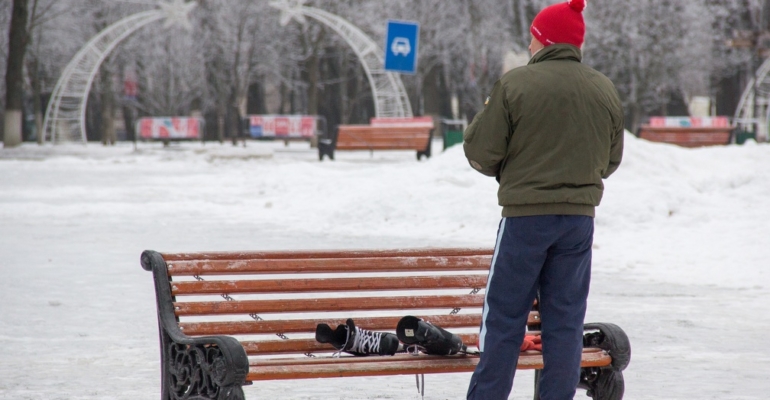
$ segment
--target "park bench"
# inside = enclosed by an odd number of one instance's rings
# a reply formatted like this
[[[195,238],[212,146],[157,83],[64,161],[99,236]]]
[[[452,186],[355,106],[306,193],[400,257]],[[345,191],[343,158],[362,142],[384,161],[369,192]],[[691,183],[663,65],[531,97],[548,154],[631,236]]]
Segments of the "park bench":
[[[425,118],[400,119],[392,121],[388,119],[373,119],[371,125],[339,125],[334,136],[319,139],[319,160],[323,160],[324,156],[328,156],[333,161],[336,150],[368,150],[372,152],[376,150],[411,150],[416,151],[418,161],[423,157],[429,158],[431,154],[431,143],[434,127],[433,118]]]
[[[650,141],[674,144],[683,147],[695,147],[721,145],[726,145],[731,142],[736,127],[731,125],[726,117],[705,117],[701,118],[691,117],[651,117],[649,124],[641,125],[636,136]]]
[[[361,357],[337,354],[331,345],[317,342],[313,335],[318,324],[324,323],[334,327],[353,317],[357,326],[368,330],[393,332],[400,318],[406,315],[415,315],[460,336],[465,344],[475,346],[492,250],[429,249],[424,250],[320,251],[203,253],[164,254],[146,250],[141,257],[142,268],[153,272],[155,285],[160,336],[162,399],[244,399],[242,386],[265,380],[271,380],[465,372],[473,371],[478,361],[478,356],[468,354],[445,356],[403,354]],[[628,339],[614,324],[586,324],[580,386],[595,400],[621,400],[624,387],[622,372],[630,358]],[[543,369],[543,360],[540,351],[525,351],[519,358],[518,369]],[[540,325],[536,302],[528,322],[531,335]]]

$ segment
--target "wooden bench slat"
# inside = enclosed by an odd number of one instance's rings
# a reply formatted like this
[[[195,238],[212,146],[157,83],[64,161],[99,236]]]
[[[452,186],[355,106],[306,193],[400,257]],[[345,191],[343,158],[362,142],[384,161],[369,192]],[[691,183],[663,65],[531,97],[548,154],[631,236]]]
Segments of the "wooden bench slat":
[[[322,365],[326,364],[331,365],[343,363],[350,364],[373,362],[413,361],[416,359],[432,359],[436,360],[451,359],[456,359],[466,357],[479,357],[473,354],[445,356],[424,354],[420,353],[416,355],[405,353],[399,353],[392,356],[356,356],[345,354],[338,357],[327,356],[311,357],[306,356],[290,358],[256,359],[250,360],[250,367],[287,366],[314,365]],[[606,354],[602,349],[594,347],[583,348],[582,358],[593,360],[597,355]],[[537,356],[542,356],[542,351],[529,350],[520,353],[520,357]]]
[[[338,148],[341,150],[416,150],[414,151],[421,150],[421,146],[407,143],[400,143],[380,144],[368,142],[356,142],[354,143],[340,144]]]
[[[408,132],[398,132],[388,133],[387,135],[368,132],[351,132],[346,134],[344,139],[350,141],[362,140],[367,141],[385,141],[389,140],[398,141],[426,141],[430,138],[430,134],[427,132],[414,133]]]
[[[336,350],[330,344],[320,343],[313,339],[290,339],[288,340],[242,341],[241,343],[248,355],[260,355],[283,354],[314,352],[332,352]],[[478,334],[457,334],[466,345],[476,345],[478,338]]]
[[[332,258],[337,259],[360,258],[376,258],[380,259],[410,257],[433,257],[444,258],[449,257],[492,256],[494,250],[490,249],[437,249],[373,250],[334,250],[300,251],[249,252],[216,252],[194,253],[161,253],[162,258],[167,262],[171,261],[192,260],[234,260],[283,259],[310,259],[318,258],[327,259]]]
[[[477,356],[437,356],[421,355],[417,356],[403,355],[396,360],[390,359],[397,362],[382,362],[369,359],[353,362],[341,359],[324,364],[302,365],[279,365],[251,366],[246,379],[250,381],[289,379],[322,378],[385,375],[402,375],[440,373],[472,372],[479,360]],[[605,351],[585,352],[582,358],[581,367],[602,367],[611,364],[611,358]],[[542,355],[538,352],[529,352],[519,355],[518,369],[539,369],[543,367]]]
[[[204,281],[172,282],[172,295],[227,294],[291,293],[314,292],[401,290],[418,289],[443,289],[482,288],[486,287],[487,276],[480,275],[470,276],[421,276],[399,277],[357,278],[297,279],[265,280],[221,281]]]
[[[396,143],[400,142],[419,143],[425,145],[430,137],[428,134],[422,135],[410,135],[406,134],[404,135],[390,135],[386,136],[368,135],[350,135],[341,139],[343,140],[338,139],[338,143],[343,142],[365,142]]]
[[[337,325],[345,323],[345,319],[335,318],[320,319],[272,320],[228,322],[183,322],[179,324],[184,333],[190,336],[220,335],[239,335],[288,333],[304,333],[315,332],[317,325],[323,323],[336,327]],[[445,329],[470,327],[479,328],[482,316],[478,313],[472,314],[417,316]],[[391,330],[395,328],[402,316],[392,317],[358,317],[354,318],[357,325],[369,330]],[[535,325],[540,323],[539,314],[534,310],[528,317],[528,325]]]
[[[376,132],[386,134],[393,132],[420,132],[433,130],[435,128],[429,125],[423,126],[384,126],[362,125],[339,125],[339,130],[346,132]]]
[[[297,299],[267,300],[226,301],[208,302],[174,302],[176,316],[225,315],[261,313],[311,312],[355,311],[423,309],[429,309],[464,307],[482,307],[484,299],[484,295],[444,295],[442,296],[405,296],[383,297],[329,298]]]
[[[385,272],[446,271],[487,271],[491,263],[491,255],[474,255],[468,256],[460,255],[437,258],[392,257],[380,260],[372,260],[366,257],[341,259],[323,258],[299,260],[291,259],[282,259],[204,260],[183,260],[169,262],[168,271],[171,276],[214,275],[276,274],[295,273]]]
[[[383,136],[369,135],[350,135],[346,137],[338,139],[338,144],[343,143],[352,143],[361,142],[372,143],[376,142],[383,143],[396,143],[400,142],[405,143],[417,143],[425,146],[430,137],[430,134],[420,135],[396,134],[394,135]]]

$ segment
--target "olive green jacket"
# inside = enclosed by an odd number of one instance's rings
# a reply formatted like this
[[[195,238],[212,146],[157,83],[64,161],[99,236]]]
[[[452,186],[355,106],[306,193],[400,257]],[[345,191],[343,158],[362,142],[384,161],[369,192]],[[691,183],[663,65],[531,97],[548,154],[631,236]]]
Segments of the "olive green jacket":
[[[604,188],[602,179],[610,176],[620,165],[623,148],[624,122],[622,106],[613,83],[604,75],[581,63],[581,50],[569,44],[558,44],[547,47],[535,54],[527,66],[517,68],[507,73],[495,84],[483,110],[477,114],[464,134],[464,152],[472,167],[483,174],[496,177],[499,183],[498,199],[505,217],[541,215],[581,215],[594,216],[594,208],[600,204]]]

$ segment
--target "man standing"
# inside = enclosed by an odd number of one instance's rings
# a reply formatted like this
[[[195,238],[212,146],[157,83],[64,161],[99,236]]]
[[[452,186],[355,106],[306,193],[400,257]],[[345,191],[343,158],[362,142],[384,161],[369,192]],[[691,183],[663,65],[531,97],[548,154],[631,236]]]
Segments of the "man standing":
[[[541,400],[572,400],[579,380],[583,329],[590,279],[595,207],[599,205],[603,192],[603,179],[609,177],[621,163],[624,128],[622,107],[615,86],[604,75],[581,63],[585,26],[582,13],[586,0],[570,0],[543,9],[532,22],[529,65],[509,71],[496,83],[485,105],[464,134],[464,149],[471,166],[483,174],[496,177],[499,183],[498,199],[503,211],[486,291],[479,341],[480,361],[471,379],[467,398],[477,400],[507,399],[511,389],[529,312],[539,291],[544,365],[539,386]]]

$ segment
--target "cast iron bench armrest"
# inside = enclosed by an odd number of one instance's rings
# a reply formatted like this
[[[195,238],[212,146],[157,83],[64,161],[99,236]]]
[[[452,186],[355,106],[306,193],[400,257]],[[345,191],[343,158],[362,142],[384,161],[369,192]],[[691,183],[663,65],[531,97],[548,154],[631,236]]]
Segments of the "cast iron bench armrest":
[[[189,392],[210,395],[212,399],[231,400],[239,400],[244,398],[241,386],[246,384],[245,378],[249,370],[249,361],[245,350],[237,339],[227,336],[208,336],[192,338],[184,334],[180,329],[173,307],[170,282],[165,262],[159,253],[152,251],[145,251],[141,256],[141,265],[145,270],[153,272],[156,290],[157,310],[160,333],[161,349],[162,399],[173,399],[182,398]]]

